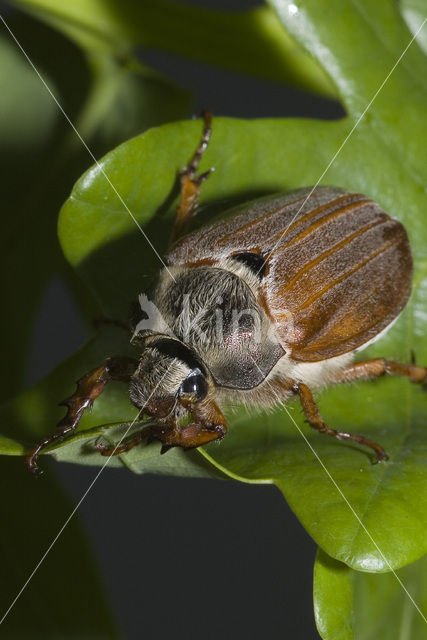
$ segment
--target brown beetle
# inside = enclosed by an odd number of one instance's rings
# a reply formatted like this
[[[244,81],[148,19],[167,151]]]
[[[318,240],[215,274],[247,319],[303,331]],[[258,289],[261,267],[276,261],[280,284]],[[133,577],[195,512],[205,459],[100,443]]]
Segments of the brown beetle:
[[[426,381],[427,369],[413,364],[402,364],[381,358],[352,363],[354,353],[376,340],[397,318],[410,296],[412,273],[411,252],[405,228],[366,196],[333,187],[319,187],[270,196],[236,207],[211,224],[187,235],[183,235],[195,208],[200,185],[210,172],[197,176],[198,165],[211,133],[211,114],[206,114],[203,138],[190,164],[181,173],[181,198],[173,234],[174,244],[166,259],[168,267],[161,271],[151,300],[158,312],[149,328],[137,325],[134,338],[141,348],[141,359],[113,358],[79,380],[75,394],[65,402],[69,409],[58,430],[36,446],[27,459],[29,470],[37,472],[37,456],[45,446],[75,430],[83,412],[103,390],[110,380],[122,380],[130,385],[130,400],[144,413],[155,418],[156,423],[115,448],[95,443],[102,456],[124,453],[143,440],[160,439],[163,453],[170,447],[194,448],[225,436],[227,424],[221,409],[229,402],[271,406],[298,395],[310,426],[335,438],[355,441],[373,449],[379,462],[388,458],[382,446],[364,437],[331,429],[322,420],[311,391],[319,386],[378,377],[385,374],[401,375],[418,384]],[[191,423],[182,424],[183,417],[190,417]]]

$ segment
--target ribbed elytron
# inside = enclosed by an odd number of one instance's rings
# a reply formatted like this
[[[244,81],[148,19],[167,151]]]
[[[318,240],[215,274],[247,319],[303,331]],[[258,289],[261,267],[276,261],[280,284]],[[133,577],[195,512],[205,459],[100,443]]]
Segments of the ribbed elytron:
[[[83,411],[95,401],[110,380],[120,380],[129,384],[131,401],[155,422],[115,448],[95,443],[102,456],[123,453],[144,440],[160,439],[163,452],[171,447],[194,448],[226,436],[226,421],[222,412],[229,402],[268,407],[298,395],[308,424],[322,433],[368,446],[375,452],[375,462],[388,459],[383,446],[364,437],[330,428],[321,417],[312,393],[319,386],[374,378],[387,374],[404,376],[416,384],[426,381],[427,369],[414,364],[402,364],[382,358],[353,362],[354,353],[372,343],[394,322],[406,304],[411,290],[412,256],[405,228],[366,196],[334,187],[319,187],[268,196],[233,208],[208,225],[186,235],[187,226],[195,211],[199,189],[209,172],[197,176],[198,165],[211,135],[211,116],[206,113],[203,137],[189,165],[180,173],[181,197],[174,228],[172,248],[166,258],[167,269],[161,271],[152,297],[162,321],[135,336],[141,350],[139,359],[114,357],[80,379],[75,393],[65,403],[69,410],[55,433],[40,442],[26,459],[30,471],[37,472],[37,455],[46,446],[76,429]]]

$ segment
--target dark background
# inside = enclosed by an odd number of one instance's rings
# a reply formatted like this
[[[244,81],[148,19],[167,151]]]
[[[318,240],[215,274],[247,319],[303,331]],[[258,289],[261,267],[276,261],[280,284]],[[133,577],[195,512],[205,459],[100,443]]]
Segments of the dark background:
[[[120,627],[127,638],[163,639],[196,638],[271,639],[290,638],[294,640],[319,638],[314,626],[312,597],[312,575],[315,546],[286,504],[281,493],[274,486],[252,486],[229,481],[216,481],[132,475],[127,471],[107,468],[79,509]],[[152,50],[141,50],[141,56],[144,61],[167,74],[179,85],[192,91],[194,100],[189,117],[204,108],[210,108],[214,114],[247,118],[297,116],[330,119],[340,117],[343,112],[338,104],[283,85],[218,69]],[[88,334],[74,307],[70,294],[59,279],[53,279],[47,288],[35,328],[28,375],[29,383],[37,380],[81,344]],[[75,504],[96,475],[96,469],[58,463],[54,467]],[[246,1],[202,2],[193,0],[193,4],[227,8],[249,7],[260,3]],[[61,326],[55,320],[61,315]]]

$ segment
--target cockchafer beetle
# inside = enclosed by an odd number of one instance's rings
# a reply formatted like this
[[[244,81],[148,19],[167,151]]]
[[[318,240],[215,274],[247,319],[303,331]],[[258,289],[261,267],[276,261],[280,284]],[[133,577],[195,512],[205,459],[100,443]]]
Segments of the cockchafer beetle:
[[[230,210],[213,223],[186,235],[187,226],[195,210],[200,186],[210,172],[197,176],[198,165],[211,135],[211,115],[206,112],[202,139],[189,165],[180,173],[181,195],[173,232],[173,243],[152,295],[161,320],[133,335],[141,348],[140,360],[116,356],[78,380],[76,393],[63,403],[69,408],[57,431],[39,443],[27,458],[28,469],[37,473],[37,457],[42,449],[76,429],[82,414],[102,392],[108,381],[119,380],[130,384],[130,399],[142,412],[154,418],[156,422],[115,448],[96,442],[100,454],[107,456],[123,453],[144,440],[160,439],[163,453],[176,445],[188,450],[225,437],[226,423],[222,409],[228,402],[267,407],[298,395],[308,424],[322,433],[368,446],[375,452],[376,462],[388,459],[383,446],[360,435],[350,434],[328,427],[319,412],[311,391],[323,385],[376,378],[385,374],[405,376],[414,383],[423,383],[427,377],[427,369],[415,364],[404,364],[380,358],[352,363],[354,353],[376,340],[394,323],[410,296],[413,263],[407,235],[403,225],[383,212],[378,204],[363,195],[340,188],[319,186],[261,198]],[[182,425],[182,417],[192,420]]]

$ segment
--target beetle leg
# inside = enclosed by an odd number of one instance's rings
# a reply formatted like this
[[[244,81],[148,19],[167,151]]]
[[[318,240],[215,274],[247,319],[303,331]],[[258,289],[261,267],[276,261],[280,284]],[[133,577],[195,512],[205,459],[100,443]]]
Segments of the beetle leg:
[[[388,456],[384,449],[377,443],[363,436],[340,431],[330,428],[323,420],[311,391],[304,383],[296,383],[295,390],[298,393],[305,416],[311,427],[322,433],[341,440],[350,440],[369,447],[374,450],[377,458],[376,462],[388,460]]]
[[[134,436],[119,445],[110,445],[112,446],[105,445],[98,441],[95,442],[95,446],[100,454],[108,457],[118,455],[126,452],[130,450],[135,446],[136,446],[149,437],[151,433],[151,426],[142,430]]]
[[[199,447],[208,443],[214,440],[221,440],[225,435],[227,430],[225,419],[222,413],[214,402],[210,400],[193,404],[187,408],[193,419],[195,421],[182,427],[176,425],[171,428],[153,427],[153,437],[161,441],[163,445],[161,453],[164,453],[172,447],[179,446],[186,450]]]
[[[101,455],[106,456],[118,455],[126,452],[146,439],[148,444],[155,440],[159,440],[162,444],[161,453],[166,453],[170,448],[178,446],[186,450],[198,447],[206,444],[214,440],[221,439],[226,435],[226,428],[225,423],[191,423],[181,428],[177,425],[164,427],[159,425],[151,425],[147,427],[130,439],[119,445],[113,445],[109,446],[105,445],[100,442],[95,442],[95,446]]]
[[[419,366],[414,363],[410,364],[404,364],[382,358],[373,359],[357,362],[345,368],[339,375],[338,382],[347,382],[371,379],[386,375],[395,375],[407,377],[411,382],[419,384],[425,382],[427,378],[427,368]]]
[[[180,182],[180,202],[177,211],[171,242],[175,242],[179,237],[185,233],[187,225],[193,214],[197,204],[200,186],[208,177],[213,170],[212,168],[197,176],[197,172],[200,161],[208,145],[212,130],[211,122],[213,117],[208,110],[202,113],[204,120],[204,127],[202,137],[198,146],[190,162],[179,174]]]
[[[68,434],[75,430],[86,408],[91,407],[94,401],[103,391],[106,384],[114,380],[128,383],[137,366],[137,361],[127,357],[114,357],[108,359],[105,363],[83,376],[77,383],[77,389],[72,396],[59,404],[67,406],[67,414],[58,424],[58,429],[52,434],[39,442],[30,453],[26,460],[27,467],[35,475],[39,473],[37,462],[38,455],[48,445],[57,440],[61,440]]]
[[[186,450],[196,448],[215,440],[220,440],[225,436],[226,432],[225,425],[217,425],[215,424],[205,425],[198,423],[191,423],[182,428],[178,428],[171,430],[167,430],[159,434],[158,438],[163,444],[161,451],[162,454],[167,452],[170,448],[178,446]]]

